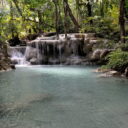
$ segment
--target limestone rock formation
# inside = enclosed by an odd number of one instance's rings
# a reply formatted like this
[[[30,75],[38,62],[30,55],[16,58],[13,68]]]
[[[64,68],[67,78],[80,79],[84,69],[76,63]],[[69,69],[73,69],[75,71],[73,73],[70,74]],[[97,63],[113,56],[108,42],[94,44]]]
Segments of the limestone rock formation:
[[[61,64],[72,65],[91,64],[99,62],[102,60],[102,62],[107,61],[104,59],[111,51],[111,49],[107,49],[106,45],[108,41],[104,39],[96,38],[94,33],[70,33],[70,35],[69,33],[66,41],[65,36],[64,34],[60,34],[59,37],[59,39],[57,39],[55,35],[48,36],[46,35],[41,35],[34,40],[30,41],[27,42],[27,46],[25,47],[21,46],[13,47],[9,48],[8,52],[12,59],[12,63],[17,64],[23,64],[27,62],[29,64],[35,65],[40,64]]]
[[[28,42],[27,45],[25,56],[26,60],[30,62],[32,64],[54,64],[85,64],[85,61],[88,62],[91,60],[99,60],[100,58],[104,58],[109,52],[109,50],[105,49],[101,49],[100,51],[96,50],[101,53],[99,55],[96,51],[95,53],[95,47],[99,47],[98,46],[101,42],[103,46],[104,40],[99,39],[97,40],[95,36],[95,34],[91,33],[85,34],[81,34],[75,33],[77,34],[68,34],[68,40],[65,40],[65,38],[64,34],[60,34],[59,36],[59,40],[56,39],[56,36],[45,37],[44,35],[43,35],[35,40]]]
[[[12,69],[10,64],[10,60],[7,53],[7,49],[6,44],[5,44],[1,42],[0,43],[0,71],[12,70],[10,69]]]
[[[128,76],[128,66],[125,70],[125,73],[124,73],[127,78]]]

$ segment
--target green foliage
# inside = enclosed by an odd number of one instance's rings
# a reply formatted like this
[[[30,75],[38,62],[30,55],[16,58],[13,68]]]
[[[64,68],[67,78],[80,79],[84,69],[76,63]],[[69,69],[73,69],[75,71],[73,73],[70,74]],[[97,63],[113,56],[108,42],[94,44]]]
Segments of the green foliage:
[[[125,4],[126,16],[128,19],[128,1],[126,0]]]
[[[101,2],[96,2],[93,8],[94,8],[93,11],[93,16],[91,17],[86,17],[85,20],[82,20],[82,27],[81,32],[94,32],[99,36],[104,38],[113,39],[117,41],[118,41],[120,36],[119,33],[119,4],[117,0],[113,0],[109,1],[107,0],[105,0]],[[93,20],[93,24],[91,25],[89,24],[90,20]]]
[[[40,32],[40,30],[43,32],[55,31],[56,30],[55,25],[55,7],[53,1],[54,0],[3,0],[7,4],[1,5],[0,6],[0,35],[3,39],[7,39],[11,38],[16,35],[20,37],[26,36],[27,34],[31,34]],[[119,40],[119,29],[118,25],[119,11],[119,1],[117,0],[104,0],[100,1],[96,0],[68,0],[68,2],[73,14],[79,23],[81,27],[80,28],[80,32],[93,32],[97,33],[98,36],[104,37],[109,39],[113,39]],[[75,27],[71,20],[70,16],[65,17],[64,13],[64,8],[63,1],[61,0],[56,0],[58,7],[59,15],[58,13],[59,25],[58,23],[59,28],[59,32],[63,33],[64,31],[64,18],[66,18],[67,23],[67,28],[68,28],[67,32],[75,32]],[[88,11],[87,4],[90,3],[92,8],[92,16],[88,17]],[[127,8],[128,5],[126,1],[126,13],[127,11],[128,13]],[[90,21],[93,21],[93,24],[90,25]],[[16,9],[18,5],[19,9]],[[84,5],[81,4],[84,3]],[[80,2],[79,4],[77,3]],[[39,15],[40,12],[40,17]]]
[[[120,47],[122,51],[128,51],[128,42],[127,42],[123,44],[120,44],[119,48]]]
[[[128,52],[120,50],[117,50],[109,54],[107,58],[108,60],[107,68],[116,69],[114,70],[122,71],[123,72],[128,65]]]
[[[81,30],[81,32],[95,32],[97,35],[98,36],[105,38],[119,40],[119,28],[118,24],[114,23],[115,21],[115,19],[108,17],[102,18],[104,17],[93,17],[93,25],[89,25],[89,23],[88,23],[90,19],[90,18],[84,21],[85,24],[83,26]]]

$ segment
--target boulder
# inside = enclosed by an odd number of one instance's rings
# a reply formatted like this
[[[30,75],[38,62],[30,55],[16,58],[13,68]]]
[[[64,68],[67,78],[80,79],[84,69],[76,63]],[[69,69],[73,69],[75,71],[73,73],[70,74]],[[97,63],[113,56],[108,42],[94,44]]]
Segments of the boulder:
[[[113,50],[109,49],[97,49],[92,53],[91,60],[93,61],[105,61],[105,57]],[[102,63],[103,63],[104,62],[102,62]]]
[[[107,72],[108,75],[113,76],[121,76],[121,73],[117,71],[113,71],[115,70]]]
[[[102,51],[101,49],[97,49],[92,53],[91,60],[96,61],[100,60],[100,56]]]
[[[13,64],[10,65],[12,69],[16,69],[15,65]]]
[[[106,73],[112,71],[111,69],[105,69],[99,68],[97,69],[92,72],[101,73]]]
[[[125,73],[124,73],[127,78],[128,76],[128,66],[125,70]]]
[[[110,52],[110,50],[109,49],[105,49],[101,51],[100,58],[105,58]]]
[[[18,60],[16,59],[11,59],[11,64],[15,64],[13,65],[18,64]]]
[[[37,58],[34,58],[30,59],[30,64],[33,65],[37,65],[38,63],[38,59]]]
[[[97,75],[100,77],[120,77],[121,75],[121,73],[117,71],[111,70],[110,71],[102,73],[103,74]]]

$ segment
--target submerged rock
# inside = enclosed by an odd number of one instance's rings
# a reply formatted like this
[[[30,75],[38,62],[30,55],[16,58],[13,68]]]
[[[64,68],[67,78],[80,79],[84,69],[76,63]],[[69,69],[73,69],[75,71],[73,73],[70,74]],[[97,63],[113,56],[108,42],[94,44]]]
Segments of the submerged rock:
[[[117,71],[113,71],[115,70],[107,72],[107,74],[109,74],[111,76],[121,76],[121,73]]]
[[[100,73],[104,73],[112,71],[112,69],[105,69],[99,68],[97,69],[92,72]]]
[[[103,69],[99,68],[95,70],[92,72],[101,73],[101,74],[97,76],[99,77],[120,77],[121,75],[121,73],[117,71],[110,69]]]

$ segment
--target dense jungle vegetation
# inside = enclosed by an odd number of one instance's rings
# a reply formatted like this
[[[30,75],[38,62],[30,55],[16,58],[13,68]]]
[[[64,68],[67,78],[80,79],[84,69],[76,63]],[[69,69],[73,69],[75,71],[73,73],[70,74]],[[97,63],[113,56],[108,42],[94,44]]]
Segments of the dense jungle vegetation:
[[[100,35],[104,37],[111,38],[116,35],[119,40],[119,35],[118,37],[120,26],[121,26],[124,30],[123,25],[125,21],[128,16],[128,2],[124,0],[69,0],[16,0],[1,0],[0,5],[0,31],[1,39],[7,39],[5,40],[12,38],[16,36],[23,37],[29,34],[53,31],[57,31],[59,33],[64,33],[64,31],[69,32],[95,32]]]
[[[3,42],[10,39],[16,38],[25,39],[29,35],[35,34],[36,35],[47,32],[56,32],[57,34],[62,33],[66,33],[64,34],[71,33],[95,33],[99,37],[110,39],[113,46],[116,43],[121,43],[118,48],[121,49],[116,51],[109,56],[110,62],[108,65],[111,68],[121,66],[124,61],[125,63],[125,68],[128,64],[127,62],[128,58],[128,45],[127,41],[128,25],[128,0],[1,0],[0,3],[0,40]],[[117,60],[113,62],[114,58]],[[120,53],[119,55],[118,57],[118,53]],[[125,56],[124,54],[125,51]]]

